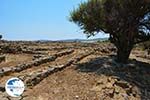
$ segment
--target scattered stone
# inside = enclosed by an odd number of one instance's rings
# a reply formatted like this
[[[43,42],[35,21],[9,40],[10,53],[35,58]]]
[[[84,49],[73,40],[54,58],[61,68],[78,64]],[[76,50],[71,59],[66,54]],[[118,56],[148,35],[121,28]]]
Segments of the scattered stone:
[[[40,82],[42,80],[51,74],[53,74],[55,72],[60,71],[67,67],[68,66],[69,66],[75,62],[79,61],[80,60],[89,55],[90,54],[84,54],[79,57],[72,59],[71,59],[65,64],[58,67],[51,67],[46,70],[43,71],[33,75],[29,78],[25,80],[25,82],[27,85],[28,86],[34,86]],[[66,53],[61,53],[64,54],[68,54]]]
[[[121,90],[121,88],[117,86],[116,86],[114,91],[116,94],[120,94],[119,93]]]
[[[1,55],[0,58],[0,63],[4,61],[6,61],[6,57],[3,55]]]
[[[33,60],[45,57],[45,55],[34,55],[33,58]]]
[[[1,92],[5,92],[5,87],[4,87],[0,85],[0,90]]]
[[[0,76],[3,76],[4,70],[2,69],[0,69]]]
[[[1,70],[3,70],[3,74],[10,74],[12,72],[12,68],[6,67],[5,67]]]
[[[135,97],[140,94],[139,91],[139,89],[135,86],[131,88],[133,89],[130,91],[132,91],[132,95]]]
[[[115,84],[115,85],[119,86],[123,88],[129,88],[129,86],[128,82],[121,80],[120,81],[116,81]]]
[[[112,78],[113,77],[108,77],[107,81],[108,79],[108,83],[109,81],[113,86],[114,84],[117,80]]]
[[[37,84],[42,80],[48,76],[48,75],[53,73],[55,69],[56,71],[56,68],[49,68],[49,69],[44,71],[40,73],[38,73],[35,75],[34,75],[30,78],[25,80],[25,82],[27,85],[28,86],[33,86]]]
[[[105,88],[109,89],[113,88],[113,85],[111,83],[107,83],[105,87]]]
[[[132,87],[128,87],[130,88],[125,89],[126,93],[130,96],[132,92]]]
[[[53,61],[58,57],[60,57],[71,53],[75,51],[73,50],[67,50],[69,51],[64,51],[56,54],[52,56],[44,57],[43,57],[39,59],[37,59],[26,64],[20,64],[12,68],[8,68],[2,69],[5,71],[1,72],[0,70],[0,75],[3,76],[1,75],[7,74],[13,72],[19,72],[26,69],[31,67],[34,66],[38,66],[44,63],[51,62],[49,61]],[[66,63],[70,65],[71,61],[68,63]],[[64,65],[67,66],[69,65]]]
[[[91,89],[89,90],[93,91],[97,91],[95,92],[102,91],[103,86],[98,85],[100,86],[95,86]]]
[[[124,93],[122,94],[121,94],[124,99],[125,100],[129,100],[128,95]]]
[[[101,79],[102,80],[98,80],[96,85],[104,84],[104,81]]]
[[[109,91],[108,89],[107,95],[111,98],[115,97],[114,96],[114,89],[110,89]]]
[[[80,97],[77,95],[74,97],[77,99]]]

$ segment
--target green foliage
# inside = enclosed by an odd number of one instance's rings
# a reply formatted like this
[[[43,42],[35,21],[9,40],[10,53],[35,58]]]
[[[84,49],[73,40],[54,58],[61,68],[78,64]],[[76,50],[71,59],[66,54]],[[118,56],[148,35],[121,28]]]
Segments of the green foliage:
[[[150,2],[147,0],[89,0],[86,2],[84,2],[80,4],[78,8],[73,10],[70,14],[70,21],[76,23],[83,31],[83,32],[89,36],[95,35],[96,33],[103,32],[109,34],[110,34],[110,41],[115,44],[115,45],[118,49],[118,55],[124,54],[122,56],[126,54],[126,57],[122,59],[127,59],[132,49],[134,44],[146,41],[150,39]]]
[[[71,17],[70,16],[70,21],[74,22],[75,23],[81,27],[82,30],[83,28],[84,32],[85,33],[89,36],[94,35],[95,32],[98,32],[102,30],[100,29],[104,26],[103,25],[102,23],[104,22],[103,19],[104,21],[103,17],[104,19],[103,14],[103,9],[102,0],[89,0],[88,2],[84,2],[79,5],[79,8],[73,10],[70,15]]]
[[[84,29],[84,33],[88,35],[89,36],[93,35],[99,32],[104,31],[105,33],[109,33],[113,39],[117,39],[116,37],[122,38],[121,37],[122,35],[123,39],[125,34],[130,40],[135,40],[135,43],[138,42],[139,34],[139,29],[140,23],[139,25],[140,20],[144,18],[145,15],[149,12],[150,12],[150,3],[144,2],[144,0],[89,0],[86,2],[84,2],[79,5],[79,8],[73,10],[70,14],[70,20],[80,26],[83,31]]]

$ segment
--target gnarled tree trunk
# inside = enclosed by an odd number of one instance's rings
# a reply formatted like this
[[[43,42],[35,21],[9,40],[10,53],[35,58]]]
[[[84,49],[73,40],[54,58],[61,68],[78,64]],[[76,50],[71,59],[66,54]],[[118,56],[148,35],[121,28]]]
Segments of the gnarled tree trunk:
[[[123,63],[127,63],[130,53],[132,49],[133,48],[128,47],[126,48],[118,48],[117,55],[117,61]]]
[[[115,45],[117,48],[117,60],[116,58],[117,62],[123,63],[127,63],[129,57],[132,49],[134,45],[133,39],[126,38],[128,37],[127,36],[123,34],[124,35],[120,34],[123,35],[118,38],[114,39],[114,38],[110,36],[110,41],[115,44]]]

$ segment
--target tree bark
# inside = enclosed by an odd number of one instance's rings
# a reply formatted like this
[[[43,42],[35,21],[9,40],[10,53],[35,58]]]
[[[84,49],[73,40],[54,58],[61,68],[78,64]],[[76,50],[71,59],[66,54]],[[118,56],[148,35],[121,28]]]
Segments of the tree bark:
[[[127,63],[130,53],[133,48],[134,44],[134,40],[133,42],[134,38],[131,37],[130,39],[127,33],[122,34],[124,33],[120,34],[117,36],[116,34],[115,36],[113,35],[110,36],[110,40],[117,48],[117,60],[116,58],[117,62],[122,63]]]
[[[117,55],[117,61],[121,63],[127,63],[131,50],[132,49],[128,50],[125,50],[121,48],[118,48]]]

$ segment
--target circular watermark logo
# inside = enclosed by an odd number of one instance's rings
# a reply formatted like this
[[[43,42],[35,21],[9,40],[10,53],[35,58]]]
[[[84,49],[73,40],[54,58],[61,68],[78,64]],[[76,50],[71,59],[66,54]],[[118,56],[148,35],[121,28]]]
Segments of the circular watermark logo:
[[[23,81],[18,78],[14,77],[15,78],[11,78],[6,82],[5,87],[5,89],[8,95],[12,96],[13,97],[19,97],[24,91],[25,87]]]

